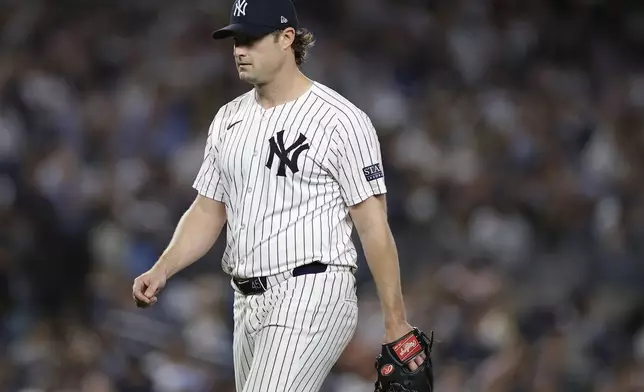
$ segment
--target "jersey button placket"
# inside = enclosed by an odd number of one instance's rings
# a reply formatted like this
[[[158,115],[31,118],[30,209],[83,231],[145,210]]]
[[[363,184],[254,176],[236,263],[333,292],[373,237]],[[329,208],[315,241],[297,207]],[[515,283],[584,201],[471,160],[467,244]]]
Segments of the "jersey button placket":
[[[246,228],[246,225],[243,223],[239,224],[238,237],[244,235],[244,232]],[[245,258],[243,257],[239,257],[239,264],[243,266],[245,263]]]

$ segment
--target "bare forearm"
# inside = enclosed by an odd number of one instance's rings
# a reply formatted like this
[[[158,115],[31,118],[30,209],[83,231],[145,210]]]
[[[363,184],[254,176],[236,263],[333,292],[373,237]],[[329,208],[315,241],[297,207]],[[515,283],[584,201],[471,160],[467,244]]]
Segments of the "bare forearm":
[[[384,315],[386,328],[398,325],[406,320],[400,281],[400,271],[398,257],[395,242],[388,225],[382,222],[372,222],[367,229],[365,229],[361,235],[361,241],[370,270],[374,279]],[[383,216],[373,216],[372,219],[386,219],[383,213]]]
[[[216,241],[226,220],[224,207],[213,204],[218,202],[198,198],[183,215],[176,228],[170,243],[153,268],[162,269],[168,278],[190,265],[205,255],[212,247]]]

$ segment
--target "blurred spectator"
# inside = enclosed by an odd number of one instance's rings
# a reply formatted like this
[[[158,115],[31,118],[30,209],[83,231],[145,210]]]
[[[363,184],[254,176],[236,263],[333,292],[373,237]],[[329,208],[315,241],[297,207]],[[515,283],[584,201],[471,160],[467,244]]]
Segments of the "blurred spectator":
[[[410,322],[435,333],[434,358],[438,391],[632,392],[644,390],[644,264],[644,68],[644,10],[638,2],[590,1],[482,1],[358,0],[297,3],[301,19],[318,37],[305,73],[347,96],[371,116],[381,138],[389,189],[389,212],[400,255]],[[196,193],[190,188],[202,159],[207,127],[219,106],[250,88],[238,82],[229,47],[211,41],[211,30],[228,19],[230,3],[207,1],[35,1],[3,1],[0,8],[0,339],[0,391],[123,391],[127,392],[234,391],[230,285],[218,266],[224,237],[205,258],[171,280],[158,306],[144,312],[131,306],[131,279],[152,265],[169,240],[176,223]],[[359,279],[360,319],[355,337],[324,386],[324,392],[372,392],[375,373],[373,366],[383,335],[378,299],[363,259]]]
[[[130,358],[127,363],[125,370],[125,373],[117,383],[117,390],[125,392],[150,392],[154,391],[152,383],[148,376],[146,375],[140,362],[137,358]]]

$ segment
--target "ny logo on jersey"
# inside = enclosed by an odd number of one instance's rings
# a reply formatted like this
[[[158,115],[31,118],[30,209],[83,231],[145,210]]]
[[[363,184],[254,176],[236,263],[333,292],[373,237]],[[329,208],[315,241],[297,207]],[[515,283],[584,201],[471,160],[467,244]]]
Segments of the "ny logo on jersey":
[[[247,0],[236,0],[236,2],[234,8],[233,15],[237,17],[244,16],[246,15],[246,10],[247,4],[248,6]]]
[[[304,151],[309,149],[310,147],[307,142],[305,145],[306,137],[300,133],[298,139],[293,144],[286,148],[284,144],[284,130],[277,132],[277,137],[274,136],[269,139],[270,149],[269,157],[265,167],[271,169],[273,165],[273,161],[276,155],[280,160],[277,175],[278,176],[286,177],[286,167],[288,166],[292,173],[295,173],[299,171],[297,163],[299,155]],[[293,152],[291,158],[289,158],[289,153]]]

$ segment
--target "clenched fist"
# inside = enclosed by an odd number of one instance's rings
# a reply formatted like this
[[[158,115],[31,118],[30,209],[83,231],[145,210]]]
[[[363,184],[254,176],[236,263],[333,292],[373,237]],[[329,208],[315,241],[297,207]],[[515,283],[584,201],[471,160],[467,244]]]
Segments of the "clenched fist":
[[[137,307],[144,308],[154,305],[157,301],[157,295],[161,289],[165,286],[167,279],[166,275],[163,271],[153,268],[139,276],[134,281],[132,295]]]

